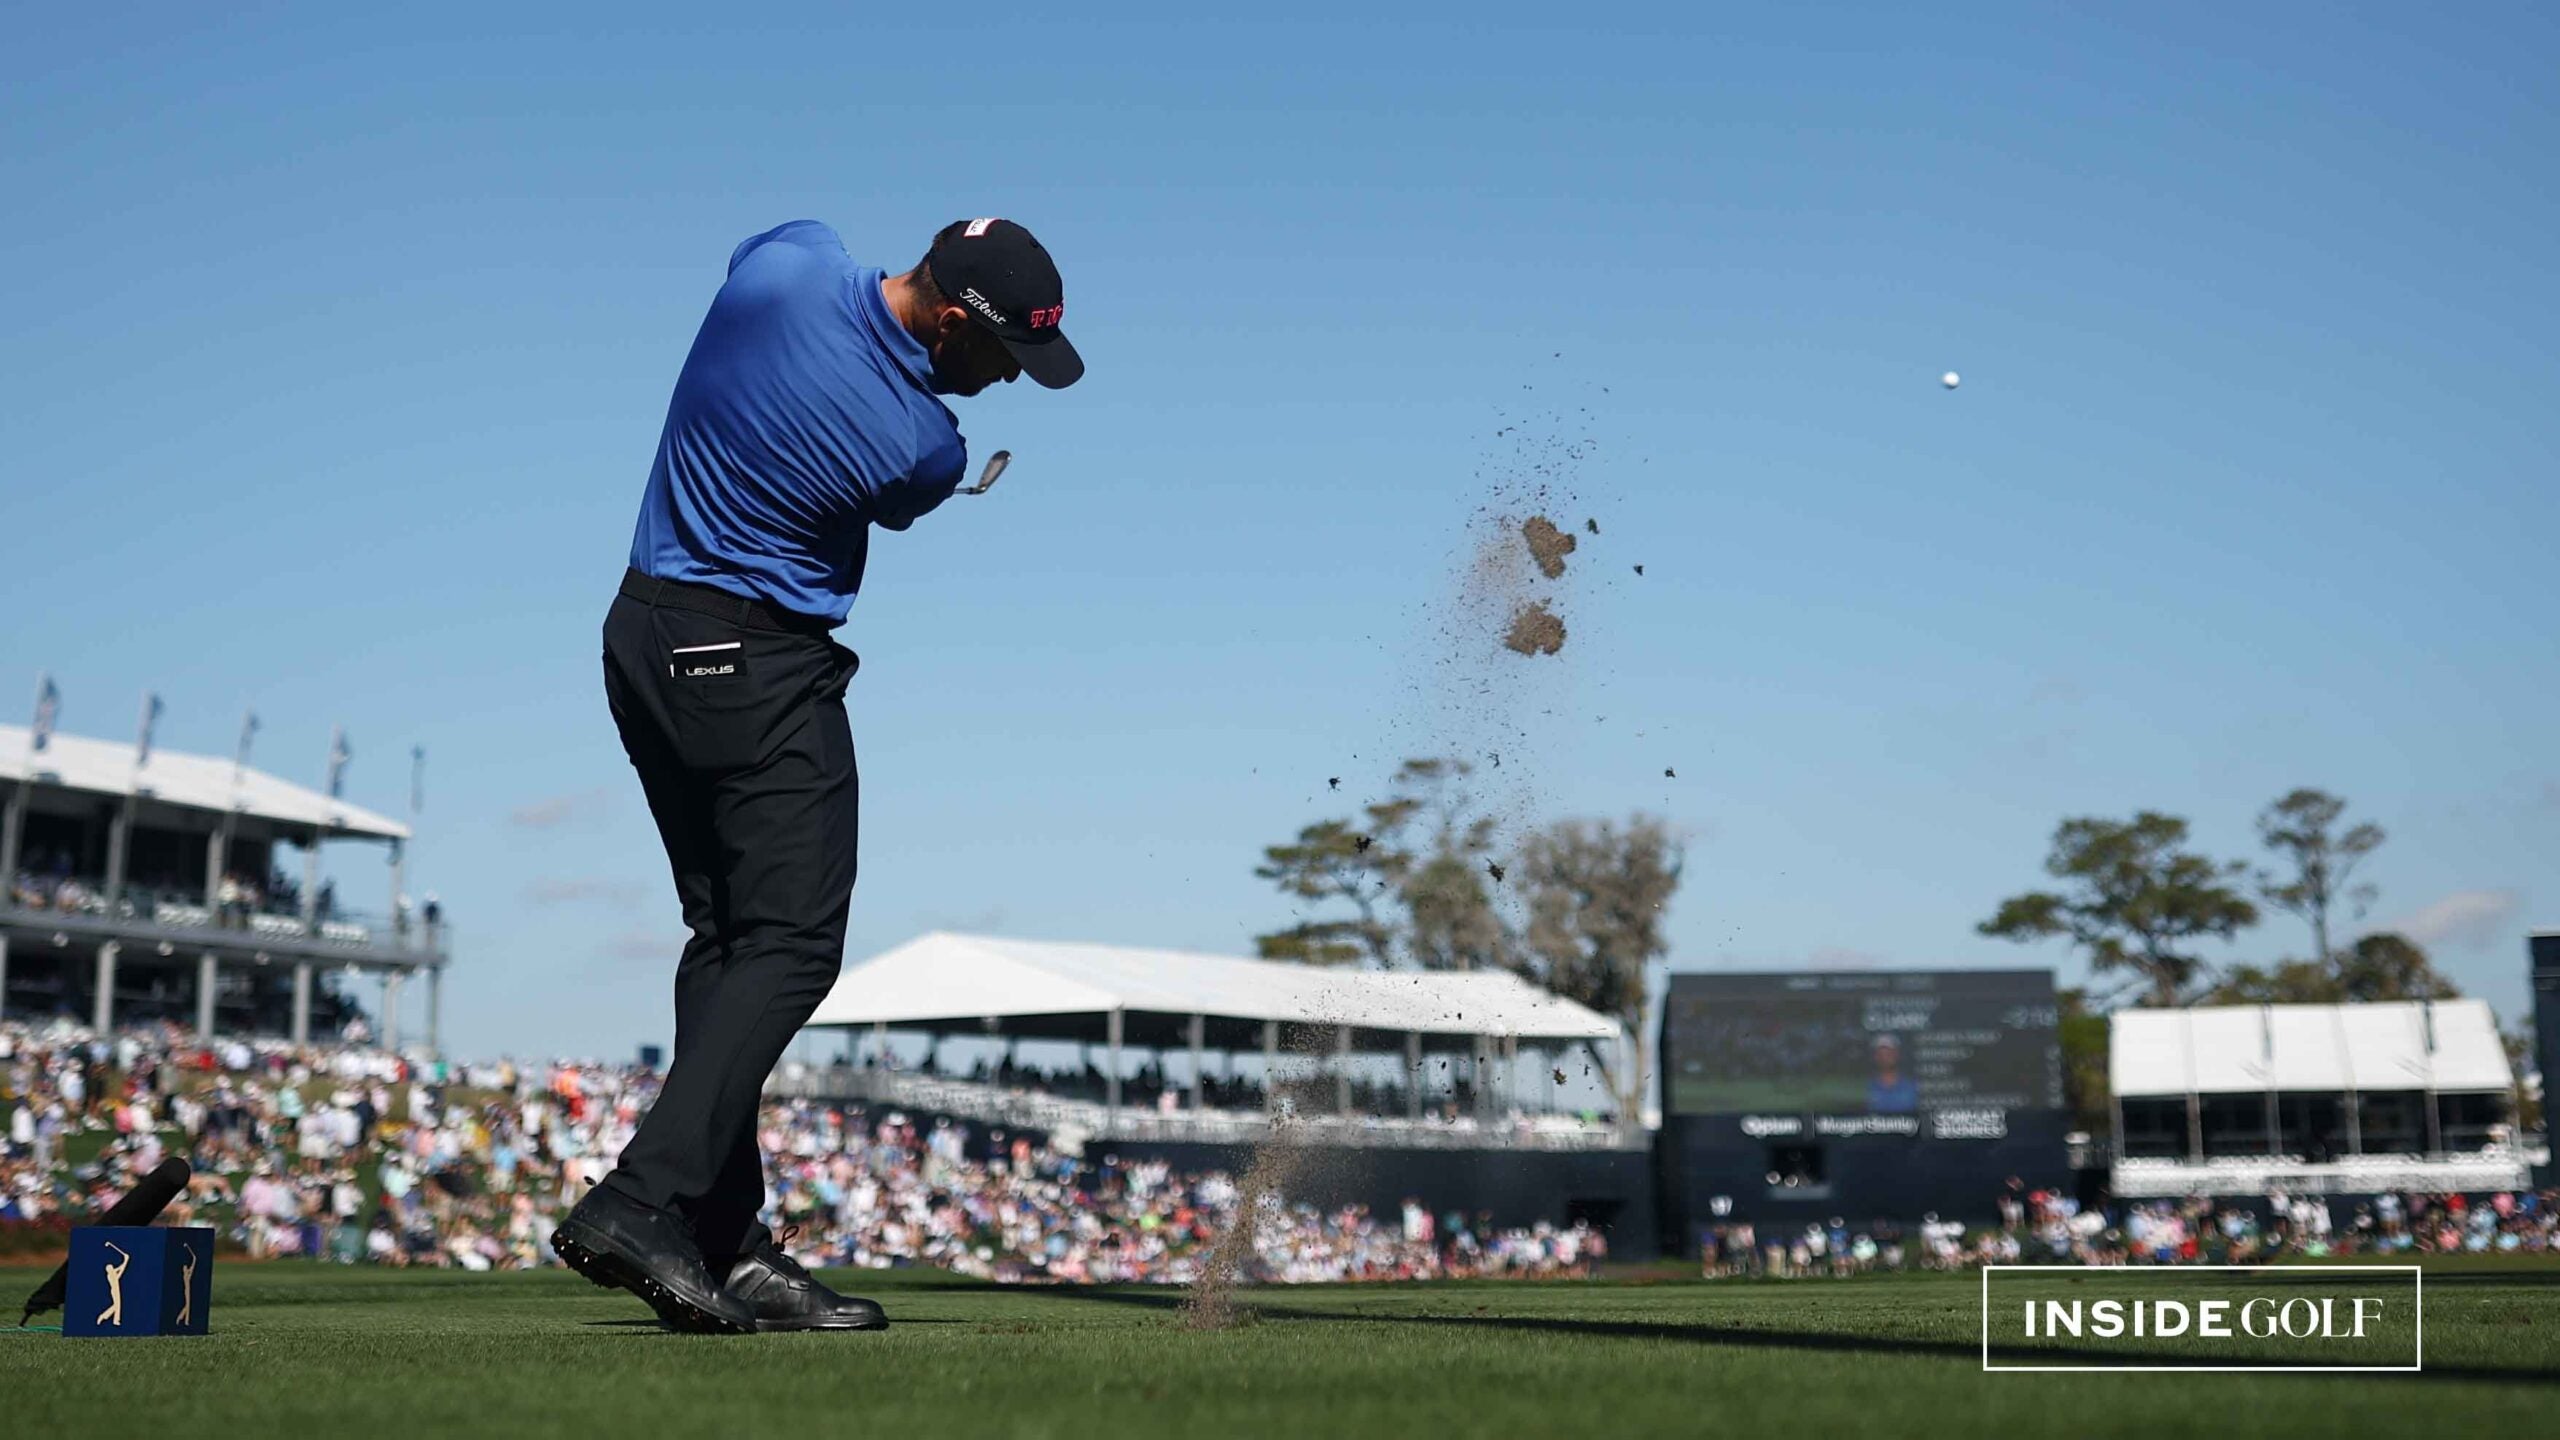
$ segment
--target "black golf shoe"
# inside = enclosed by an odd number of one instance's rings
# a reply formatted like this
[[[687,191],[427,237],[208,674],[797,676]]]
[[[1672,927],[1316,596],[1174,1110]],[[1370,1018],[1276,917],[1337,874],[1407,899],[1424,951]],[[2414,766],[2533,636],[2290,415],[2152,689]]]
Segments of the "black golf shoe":
[[[730,1268],[726,1278],[726,1289],[755,1313],[755,1328],[761,1333],[842,1330],[883,1330],[889,1323],[881,1306],[871,1300],[841,1295],[824,1286],[768,1235]]]
[[[756,1312],[720,1287],[710,1275],[688,1228],[673,1214],[650,1207],[599,1185],[575,1206],[551,1236],[553,1248],[569,1266],[599,1286],[626,1289],[643,1299],[670,1328],[696,1333],[745,1334],[759,1329]]]

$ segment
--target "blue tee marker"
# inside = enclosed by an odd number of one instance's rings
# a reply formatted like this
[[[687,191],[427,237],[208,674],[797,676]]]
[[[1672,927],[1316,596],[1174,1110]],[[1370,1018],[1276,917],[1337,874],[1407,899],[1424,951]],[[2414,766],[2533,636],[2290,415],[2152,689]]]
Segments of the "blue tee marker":
[[[67,1338],[207,1334],[215,1234],[211,1228],[84,1226],[72,1231],[63,1332]]]

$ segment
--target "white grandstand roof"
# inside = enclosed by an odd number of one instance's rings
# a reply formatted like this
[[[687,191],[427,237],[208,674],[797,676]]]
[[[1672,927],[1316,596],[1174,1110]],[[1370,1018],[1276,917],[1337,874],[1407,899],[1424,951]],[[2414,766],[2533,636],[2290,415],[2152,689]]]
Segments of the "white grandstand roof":
[[[1361,971],[1124,946],[1041,942],[932,931],[847,969],[808,1023],[815,1025],[972,1025],[988,1019],[1105,1013],[1112,1010],[1294,1024],[1349,1025],[1372,1030],[1547,1040],[1597,1040],[1618,1035],[1615,1023],[1590,1009],[1547,993],[1506,972]]]
[[[2514,1080],[2491,1011],[2483,1000],[2328,1005],[2275,1005],[2122,1010],[2110,1015],[2110,1083],[2117,1097],[2284,1091],[2505,1091]]]
[[[254,768],[237,774],[232,760],[153,747],[147,768],[136,771],[136,745],[54,732],[43,752],[33,752],[27,726],[0,725],[0,780],[22,781],[32,777],[44,785],[109,795],[139,793],[147,800],[219,813],[233,811],[300,829],[318,826],[331,834],[405,840],[411,831],[401,823]]]

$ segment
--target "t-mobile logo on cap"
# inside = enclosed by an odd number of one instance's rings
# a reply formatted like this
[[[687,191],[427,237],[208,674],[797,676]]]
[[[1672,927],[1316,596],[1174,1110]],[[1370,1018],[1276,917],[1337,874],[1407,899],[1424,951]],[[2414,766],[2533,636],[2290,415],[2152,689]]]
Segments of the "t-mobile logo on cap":
[[[996,221],[998,217],[972,219],[965,228],[964,235],[970,238],[982,237]]]

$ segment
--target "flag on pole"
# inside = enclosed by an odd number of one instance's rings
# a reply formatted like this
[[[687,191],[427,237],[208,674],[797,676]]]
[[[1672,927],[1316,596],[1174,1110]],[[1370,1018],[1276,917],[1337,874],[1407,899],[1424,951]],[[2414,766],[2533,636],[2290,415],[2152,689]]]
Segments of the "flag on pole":
[[[31,750],[38,752],[46,750],[55,728],[60,704],[60,691],[48,672],[41,677],[31,732]]]
[[[327,792],[331,799],[343,798],[343,787],[346,768],[352,753],[347,743],[342,726],[336,726],[333,730],[328,769]]]
[[[151,754],[157,723],[165,708],[161,697],[155,692],[146,692],[140,714],[136,764],[137,770],[147,767]]]
[[[413,817],[422,810],[423,796],[423,772],[425,753],[423,745],[412,745],[412,782],[410,796],[410,811]]]

